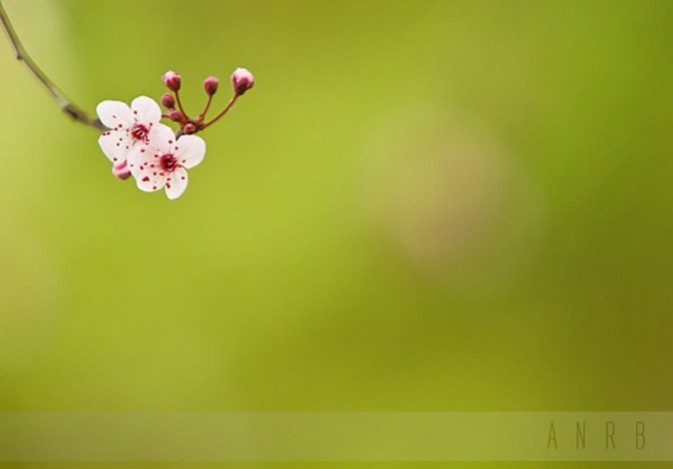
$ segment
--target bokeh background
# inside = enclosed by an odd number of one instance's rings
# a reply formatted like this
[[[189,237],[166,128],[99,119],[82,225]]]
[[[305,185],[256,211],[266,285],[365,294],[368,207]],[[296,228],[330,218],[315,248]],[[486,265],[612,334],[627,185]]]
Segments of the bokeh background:
[[[673,245],[673,1],[311,1],[5,0],[4,5],[31,56],[78,105],[92,112],[100,100],[162,95],[161,75],[170,68],[182,73],[185,107],[197,114],[204,101],[201,80],[212,73],[223,80],[215,109],[230,96],[226,77],[239,65],[254,71],[258,82],[225,119],[202,134],[209,147],[203,164],[190,172],[190,186],[180,200],[168,201],[162,193],[146,194],[112,176],[93,130],[69,121],[12,54],[9,44],[0,42],[0,149],[0,408],[13,411],[406,410],[673,410]],[[464,467],[510,467],[473,463]],[[241,467],[291,466],[258,463]],[[395,466],[351,463],[345,466]]]

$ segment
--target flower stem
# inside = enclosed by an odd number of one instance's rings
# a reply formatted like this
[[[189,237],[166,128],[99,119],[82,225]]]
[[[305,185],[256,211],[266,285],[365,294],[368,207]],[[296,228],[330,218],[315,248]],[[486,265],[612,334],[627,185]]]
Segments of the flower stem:
[[[178,107],[184,117],[185,122],[189,121],[190,120],[182,105],[179,95],[179,93],[176,89],[175,94],[175,96]]]
[[[213,95],[211,94],[210,94],[207,101],[206,105],[204,109],[199,116],[197,120],[202,121],[205,117],[211,105],[213,99]]]
[[[234,95],[230,100],[224,110],[214,118],[213,119],[202,126],[201,129],[202,130],[206,128],[217,121],[222,117],[231,109],[238,98],[239,95]]]
[[[42,70],[37,65],[27,53],[14,29],[8,16],[0,0],[0,22],[14,50],[16,59],[24,63],[29,70],[40,82],[46,89],[64,113],[74,120],[99,130],[107,130],[100,120],[89,117],[88,115],[67,98],[64,94]]]

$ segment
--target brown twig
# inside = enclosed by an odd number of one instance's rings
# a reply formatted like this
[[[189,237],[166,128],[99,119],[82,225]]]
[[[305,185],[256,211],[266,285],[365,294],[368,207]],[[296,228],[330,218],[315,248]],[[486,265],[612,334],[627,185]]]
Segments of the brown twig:
[[[97,119],[92,118],[68,99],[63,93],[37,65],[27,53],[16,33],[0,0],[0,22],[15,52],[16,59],[23,62],[33,75],[39,80],[56,102],[63,112],[76,121],[92,127],[99,130],[106,130],[106,127]]]
[[[202,129],[204,129],[217,121],[227,113],[233,106],[240,95],[241,94],[234,94],[224,109],[214,118],[210,121],[206,123],[202,126]]]

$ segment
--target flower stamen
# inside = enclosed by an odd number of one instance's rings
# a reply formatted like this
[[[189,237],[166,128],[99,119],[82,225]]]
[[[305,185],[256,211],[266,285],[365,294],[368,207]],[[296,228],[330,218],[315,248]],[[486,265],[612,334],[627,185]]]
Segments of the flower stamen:
[[[168,172],[173,172],[178,166],[178,161],[173,154],[165,154],[160,157],[160,165],[162,169]]]
[[[142,141],[147,141],[148,136],[149,132],[149,128],[143,124],[137,123],[134,123],[129,130],[130,134],[135,140]]]

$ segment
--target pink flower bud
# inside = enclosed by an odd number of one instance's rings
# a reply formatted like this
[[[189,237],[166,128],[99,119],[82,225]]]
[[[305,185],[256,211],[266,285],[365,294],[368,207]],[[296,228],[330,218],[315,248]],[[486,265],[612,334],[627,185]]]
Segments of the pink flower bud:
[[[209,77],[205,79],[203,85],[206,92],[208,96],[211,96],[215,94],[218,88],[219,82],[217,78],[213,76],[209,76]]]
[[[128,179],[131,175],[131,172],[127,164],[126,159],[120,163],[114,165],[112,169],[112,173],[118,178],[122,180]]]
[[[253,87],[254,83],[254,78],[251,72],[244,68],[237,68],[231,76],[232,86],[233,84],[234,94],[237,96],[243,95],[247,90]]]
[[[190,123],[185,124],[182,129],[183,133],[187,135],[194,134],[197,130],[197,129],[196,125],[190,122]]]
[[[175,105],[175,99],[172,94],[169,93],[165,93],[161,98],[161,104],[167,109],[174,109]]]
[[[175,122],[179,122],[183,120],[184,116],[181,111],[175,110],[170,110],[167,115],[170,120]]]
[[[162,79],[164,84],[172,91],[176,92],[180,89],[181,83],[181,79],[180,75],[173,71],[168,71],[163,75]]]

